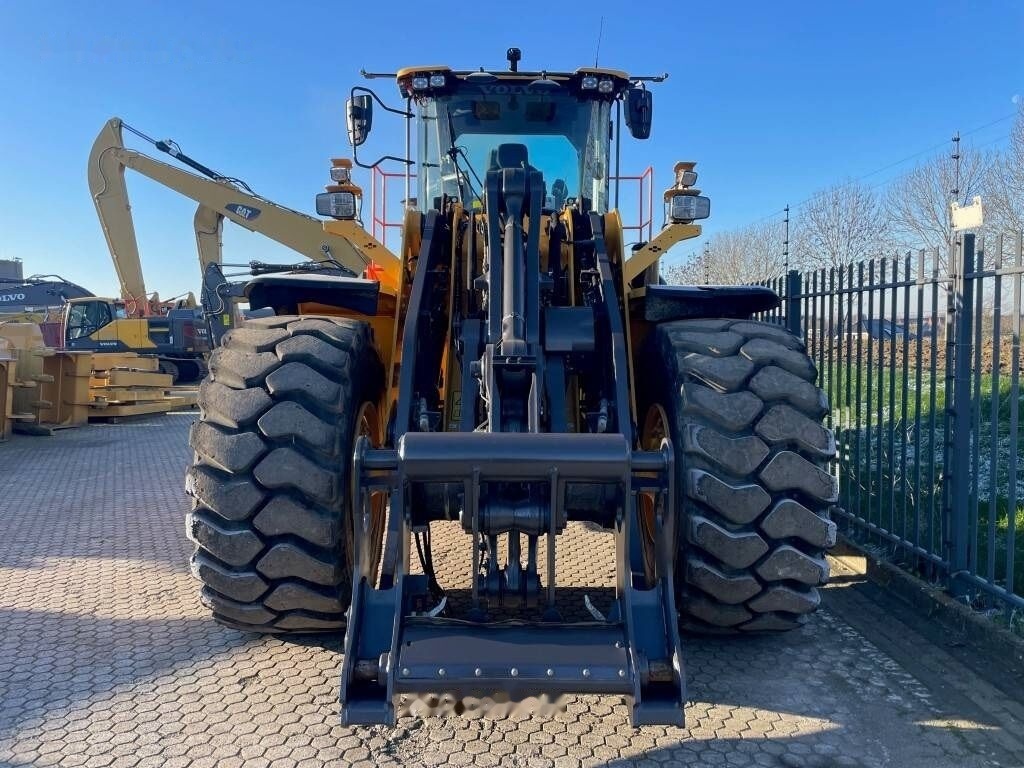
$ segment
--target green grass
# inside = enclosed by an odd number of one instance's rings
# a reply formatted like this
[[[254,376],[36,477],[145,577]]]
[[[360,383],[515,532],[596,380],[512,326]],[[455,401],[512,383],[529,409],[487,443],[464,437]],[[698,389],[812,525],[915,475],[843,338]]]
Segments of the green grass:
[[[937,370],[933,388],[929,369],[921,371],[919,390],[917,369],[907,369],[907,386],[904,390],[902,367],[879,369],[877,356],[869,373],[866,360],[859,366],[846,367],[845,362],[821,365],[821,384],[832,404],[832,419],[841,455],[841,502],[850,512],[916,545],[945,557],[944,540],[948,537],[942,517],[942,497],[946,387],[944,370]],[[1016,496],[1011,527],[1009,460],[1014,447],[1010,432],[1010,382],[1007,374],[1000,376],[998,407],[995,420],[996,475],[990,479],[990,453],[993,446],[992,425],[993,377],[987,373],[970,380],[972,398],[977,390],[980,411],[972,414],[972,422],[981,426],[977,434],[979,458],[977,469],[971,464],[971,476],[978,481],[978,498],[971,498],[967,511],[969,528],[977,533],[971,544],[972,569],[985,579],[992,575],[996,583],[1024,596],[1024,489]],[[855,525],[850,531],[867,543],[888,546],[894,556],[904,556],[908,566],[918,571],[926,561],[888,543],[884,538]],[[1024,452],[1024,392],[1018,392],[1017,450]],[[1007,551],[1012,547],[1015,567],[1010,585],[1007,570]],[[1024,473],[1024,457],[1019,458],[1015,483]],[[993,510],[992,487],[996,490]],[[879,414],[879,389],[882,408]]]

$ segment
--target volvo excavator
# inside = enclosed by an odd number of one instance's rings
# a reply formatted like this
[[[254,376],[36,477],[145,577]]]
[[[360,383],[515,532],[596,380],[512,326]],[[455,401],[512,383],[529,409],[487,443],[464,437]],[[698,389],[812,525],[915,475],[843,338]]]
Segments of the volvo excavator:
[[[392,107],[368,87],[353,87],[346,109],[353,160],[332,160],[330,185],[316,197],[325,232],[351,244],[352,261],[374,264],[357,275],[312,271],[262,274],[247,283],[247,303],[270,314],[230,330],[212,355],[189,440],[195,456],[185,482],[194,503],[186,524],[203,601],[221,624],[254,633],[345,633],[340,689],[342,720],[349,724],[393,723],[409,701],[460,712],[472,702],[525,701],[582,693],[625,696],[634,725],[683,724],[686,672],[679,631],[751,635],[796,629],[816,608],[836,530],[828,515],[838,490],[829,469],[836,443],[822,422],[829,407],[803,343],[778,325],[752,319],[779,306],[779,296],[764,287],[665,286],[657,262],[674,244],[699,236],[711,202],[696,186],[695,163],[678,163],[664,198],[664,226],[650,240],[627,248],[612,191],[623,133],[642,141],[651,135],[654,86],[665,78],[599,68],[522,71],[519,49],[508,50],[508,71],[417,66],[367,77],[392,79],[402,103]],[[419,204],[406,209],[400,250],[393,254],[358,225],[360,194],[351,171],[380,164],[359,156],[380,109],[404,122],[411,140],[398,160]],[[599,607],[560,587],[556,554],[580,523],[603,531],[615,541],[615,594]],[[435,569],[430,531],[446,525],[448,548],[461,547],[467,573],[460,586]]]
[[[140,301],[134,293],[118,298],[89,296],[69,299],[63,306],[61,322],[64,349],[104,352],[133,352],[159,359],[159,371],[170,375],[174,383],[193,381],[203,377],[207,370],[205,359],[210,350],[207,330],[193,298],[187,296],[163,302],[150,296]],[[146,315],[143,306],[154,313]]]

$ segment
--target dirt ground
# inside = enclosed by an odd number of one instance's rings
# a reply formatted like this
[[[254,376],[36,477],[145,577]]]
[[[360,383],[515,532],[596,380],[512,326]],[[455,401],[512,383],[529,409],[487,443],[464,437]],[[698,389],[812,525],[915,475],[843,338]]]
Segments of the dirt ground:
[[[912,338],[905,346],[901,338],[894,341],[870,339],[867,334],[861,334],[859,352],[859,358],[862,366],[867,366],[870,357],[873,367],[890,368],[891,354],[895,353],[895,367],[901,370],[905,365],[914,371],[919,363],[926,374],[930,371],[933,357],[938,375],[943,375],[946,369],[946,345],[941,333],[933,348],[930,336],[921,338],[921,350],[919,355],[916,340]],[[810,341],[810,350],[815,361],[821,366],[822,353],[827,366],[830,355],[833,365],[846,365],[848,358],[854,365],[858,359],[858,339],[855,335],[844,335],[841,342],[833,341],[827,345],[823,354],[812,337]],[[981,345],[981,367],[974,366],[974,353],[972,353],[972,371],[978,370],[985,375],[992,374],[996,348],[991,339],[985,339]],[[1000,376],[1009,377],[1013,358],[1012,339],[1005,333],[1000,340],[999,351]],[[1017,356],[1020,369],[1024,369],[1024,352],[1018,347]],[[906,359],[904,359],[904,345],[906,349]]]

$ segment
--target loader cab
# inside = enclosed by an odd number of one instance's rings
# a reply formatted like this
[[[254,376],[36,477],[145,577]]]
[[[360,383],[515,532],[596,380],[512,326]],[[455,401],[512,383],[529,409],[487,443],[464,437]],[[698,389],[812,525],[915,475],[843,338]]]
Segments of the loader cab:
[[[355,165],[371,169],[386,160],[417,167],[414,193],[422,210],[439,209],[443,199],[458,199],[466,209],[483,206],[483,185],[487,172],[500,167],[528,167],[540,171],[545,183],[545,208],[554,212],[568,206],[586,212],[606,213],[610,208],[610,186],[617,173],[618,128],[624,116],[629,133],[640,140],[650,136],[651,95],[643,81],[663,78],[635,78],[616,70],[585,68],[570,72],[520,72],[510,58],[513,69],[505,72],[459,71],[437,66],[404,68],[395,74],[400,93],[406,100],[406,110],[389,108],[369,89],[354,87],[347,108],[349,141],[355,149],[364,143],[371,129],[374,102],[388,112],[400,114],[410,122],[407,156],[415,143],[416,159],[387,156],[369,165],[354,154]]]
[[[418,198],[437,208],[443,196],[461,200],[466,207],[480,207],[483,195],[482,184],[487,172],[507,163],[539,169],[547,185],[545,207],[557,210],[568,204],[602,213],[609,208],[612,110],[614,102],[628,86],[628,79],[621,72],[601,78],[594,74],[575,73],[556,80],[553,76],[535,77],[531,75],[474,73],[462,77],[443,71],[399,73],[399,88],[415,103],[417,148],[419,161]],[[416,88],[426,80],[427,88]]]

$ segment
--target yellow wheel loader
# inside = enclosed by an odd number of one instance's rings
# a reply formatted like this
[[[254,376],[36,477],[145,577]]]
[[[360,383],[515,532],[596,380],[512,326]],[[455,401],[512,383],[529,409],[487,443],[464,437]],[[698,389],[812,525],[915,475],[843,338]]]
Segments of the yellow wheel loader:
[[[778,305],[778,296],[762,287],[669,287],[658,278],[656,261],[674,243],[697,236],[711,204],[696,188],[694,163],[680,163],[665,199],[665,227],[648,242],[626,249],[619,214],[609,205],[622,125],[638,140],[650,134],[654,78],[595,68],[564,72],[518,70],[519,50],[509,49],[509,71],[457,71],[441,66],[410,67],[393,74],[404,105],[390,108],[370,89],[354,87],[346,110],[356,166],[375,166],[358,157],[378,107],[406,122],[408,183],[415,179],[417,207],[406,209],[401,253],[392,254],[358,227],[362,198],[349,161],[334,160],[331,185],[316,200],[326,230],[357,241],[373,263],[358,278],[310,271],[256,276],[246,287],[249,305],[274,312],[227,333],[198,396],[202,415],[189,436],[196,457],[186,479],[194,504],[187,526],[204,601],[219,622],[246,631],[276,633],[345,632],[340,694],[342,719],[349,724],[395,723],[397,702],[416,696],[464,700],[530,700],[581,692],[626,696],[634,724],[682,724],[685,677],[679,630],[744,634],[797,628],[817,605],[836,528],[827,514],[838,493],[827,467],[836,443],[821,423],[828,407],[802,343],[779,326],[749,319]],[[588,621],[559,586],[555,555],[574,520],[604,529],[615,541],[615,598],[605,612],[588,605]],[[433,569],[430,530],[441,521],[462,526],[470,588],[449,595]],[[422,573],[410,569],[414,548]]]

